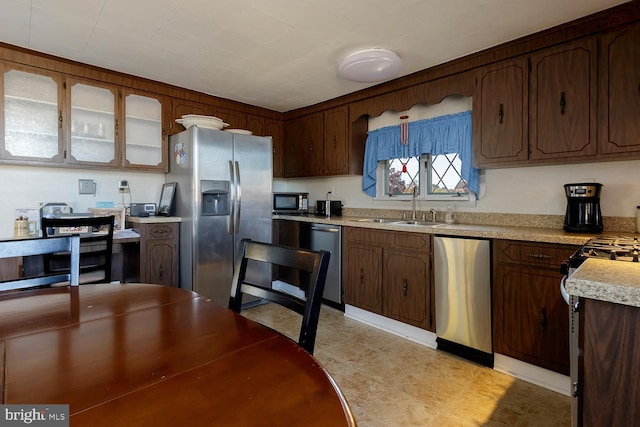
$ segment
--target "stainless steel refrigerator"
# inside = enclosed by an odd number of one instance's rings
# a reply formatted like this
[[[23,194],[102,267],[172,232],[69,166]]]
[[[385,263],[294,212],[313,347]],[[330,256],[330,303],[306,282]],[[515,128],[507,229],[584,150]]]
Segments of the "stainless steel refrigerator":
[[[228,304],[235,261],[241,249],[240,242],[243,237],[270,243],[272,239],[271,208],[272,180],[272,137],[260,137],[208,129],[194,126],[170,138],[170,170],[166,177],[166,182],[177,182],[175,215],[180,217],[180,286],[210,298],[224,306]],[[271,269],[265,268],[254,268],[252,278],[266,285],[271,282]]]

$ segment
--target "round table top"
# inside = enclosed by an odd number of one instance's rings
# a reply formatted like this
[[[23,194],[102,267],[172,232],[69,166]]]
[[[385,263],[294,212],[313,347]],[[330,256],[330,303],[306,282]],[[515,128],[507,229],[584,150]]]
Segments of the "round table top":
[[[112,426],[249,425],[351,426],[356,425],[346,400],[329,374],[311,355],[287,338],[190,291],[151,284],[99,284],[4,293],[0,295],[0,350],[4,355],[4,385],[3,404],[69,404],[70,425]]]

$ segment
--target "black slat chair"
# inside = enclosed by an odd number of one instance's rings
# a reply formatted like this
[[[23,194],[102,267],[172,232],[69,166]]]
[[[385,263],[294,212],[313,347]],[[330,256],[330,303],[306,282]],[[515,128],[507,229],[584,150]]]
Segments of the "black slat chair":
[[[314,251],[242,239],[242,257],[237,261],[233,279],[229,308],[238,313],[241,311],[242,295],[247,294],[279,304],[302,315],[302,322],[298,342],[301,347],[313,354],[322,298],[326,280],[327,270],[331,253],[326,251]],[[259,262],[296,269],[304,273],[308,273],[309,281],[306,291],[306,299],[299,298],[290,294],[247,281],[247,268],[250,262]]]
[[[105,217],[71,218],[43,218],[41,222],[43,236],[59,235],[60,229],[75,230],[74,233],[80,233],[81,242],[80,257],[80,284],[101,283],[111,283],[112,248],[115,216],[109,216]],[[44,256],[44,270],[46,274],[66,271],[69,267],[68,261],[64,254],[53,254]],[[57,233],[53,232],[57,229]]]
[[[0,282],[0,291],[5,291],[35,287],[42,287],[65,283],[72,286],[77,286],[79,283],[79,271],[80,237],[77,235],[68,235],[63,237],[12,240],[0,241],[0,258],[9,258],[46,255],[57,253],[65,253],[68,261],[69,267],[66,271],[29,277],[24,277]]]

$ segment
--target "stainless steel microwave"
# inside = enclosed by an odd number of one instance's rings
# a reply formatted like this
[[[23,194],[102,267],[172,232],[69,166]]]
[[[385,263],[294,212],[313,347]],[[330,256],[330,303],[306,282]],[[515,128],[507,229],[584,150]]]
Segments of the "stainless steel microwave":
[[[308,193],[292,192],[273,192],[273,201],[272,210],[274,214],[307,214],[309,209],[308,204]]]

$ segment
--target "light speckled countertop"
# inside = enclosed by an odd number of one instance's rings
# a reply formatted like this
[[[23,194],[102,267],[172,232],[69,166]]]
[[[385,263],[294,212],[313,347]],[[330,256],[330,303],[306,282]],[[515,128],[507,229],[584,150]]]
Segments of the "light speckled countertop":
[[[593,235],[587,234],[568,233],[561,229],[555,229],[528,227],[522,227],[463,224],[448,224],[442,223],[435,226],[406,225],[383,223],[362,222],[363,217],[340,216],[329,219],[312,215],[302,216],[274,215],[273,219],[283,219],[304,222],[309,222],[375,229],[455,236],[528,241],[549,243],[581,245],[588,241]]]
[[[608,260],[589,258],[566,280],[567,291],[572,295],[631,306],[640,307],[640,263],[630,262],[612,262]]]
[[[170,223],[181,222],[181,217],[159,216],[139,217],[127,216],[126,221],[130,223]]]

